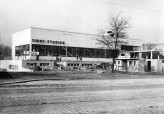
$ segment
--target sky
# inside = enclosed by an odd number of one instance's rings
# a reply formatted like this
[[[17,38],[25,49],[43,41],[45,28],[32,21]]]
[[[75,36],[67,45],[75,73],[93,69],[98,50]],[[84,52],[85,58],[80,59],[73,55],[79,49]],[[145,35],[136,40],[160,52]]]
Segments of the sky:
[[[48,29],[62,30],[66,31],[88,33],[93,34],[97,34],[101,30],[108,31],[109,27],[108,19],[111,15],[116,14],[119,12],[123,12],[122,14],[130,17],[131,28],[128,30],[129,38],[142,40],[143,42],[158,43],[164,43],[164,0],[0,0],[0,42],[6,45],[11,46],[11,38],[13,33],[31,27],[36,27]]]

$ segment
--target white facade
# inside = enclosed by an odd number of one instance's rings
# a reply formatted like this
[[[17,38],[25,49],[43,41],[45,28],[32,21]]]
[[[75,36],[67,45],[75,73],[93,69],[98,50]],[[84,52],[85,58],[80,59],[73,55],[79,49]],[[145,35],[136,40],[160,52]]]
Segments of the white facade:
[[[1,60],[0,63],[0,69],[1,71],[14,72],[31,72],[33,71],[27,68],[23,67],[23,63],[22,60]]]
[[[16,60],[15,55],[15,46],[23,45],[30,44],[31,44],[31,28],[29,29],[24,30],[14,33],[12,36],[12,59],[15,60]]]
[[[65,31],[53,30],[46,29],[34,28],[30,28],[31,30],[31,39],[49,40],[56,41],[64,41],[66,46],[81,47],[94,48],[98,48],[98,45],[96,45],[96,40],[95,40],[97,36],[92,34],[85,34],[81,33],[69,32]],[[45,44],[52,45],[54,44],[48,43],[45,42]]]

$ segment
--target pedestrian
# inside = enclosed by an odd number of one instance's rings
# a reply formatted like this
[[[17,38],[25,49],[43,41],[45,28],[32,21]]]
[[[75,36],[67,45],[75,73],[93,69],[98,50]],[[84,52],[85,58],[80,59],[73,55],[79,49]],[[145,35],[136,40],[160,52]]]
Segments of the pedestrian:
[[[80,56],[80,61],[82,61],[82,56]]]
[[[56,61],[59,61],[59,59],[56,55]]]
[[[60,54],[59,61],[61,61],[61,56]]]
[[[78,62],[78,57],[79,59],[78,54],[76,57],[76,58]]]

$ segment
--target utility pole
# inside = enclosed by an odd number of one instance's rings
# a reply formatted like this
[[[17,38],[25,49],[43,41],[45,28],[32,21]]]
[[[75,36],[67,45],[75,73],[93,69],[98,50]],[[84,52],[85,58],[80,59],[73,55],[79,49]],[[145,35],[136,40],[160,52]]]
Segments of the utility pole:
[[[1,43],[1,31],[0,33],[0,45]]]

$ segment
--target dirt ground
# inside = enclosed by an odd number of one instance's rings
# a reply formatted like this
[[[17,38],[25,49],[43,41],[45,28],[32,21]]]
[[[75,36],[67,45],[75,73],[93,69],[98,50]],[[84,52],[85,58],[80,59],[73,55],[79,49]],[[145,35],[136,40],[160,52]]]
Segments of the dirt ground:
[[[11,74],[15,77],[12,79],[2,79],[0,87],[0,113],[3,114],[164,114],[164,79],[162,74],[158,75],[138,74],[130,75],[132,74],[120,74],[110,75],[110,73],[98,74],[95,72],[86,71],[84,72],[79,72],[52,72],[46,75],[46,72],[36,72],[29,76],[29,73]]]

